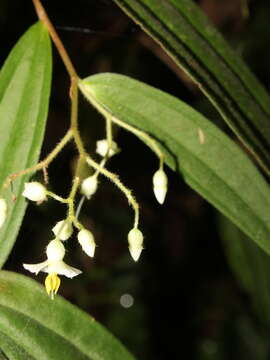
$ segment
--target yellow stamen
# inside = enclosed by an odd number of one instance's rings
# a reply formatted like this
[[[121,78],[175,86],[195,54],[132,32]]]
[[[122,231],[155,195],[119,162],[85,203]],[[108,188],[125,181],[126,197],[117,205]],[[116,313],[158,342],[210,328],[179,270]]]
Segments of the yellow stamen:
[[[57,273],[52,273],[48,275],[45,280],[45,287],[48,294],[51,298],[52,299],[54,299],[54,296],[57,292],[59,288],[60,284],[60,279],[57,275]]]

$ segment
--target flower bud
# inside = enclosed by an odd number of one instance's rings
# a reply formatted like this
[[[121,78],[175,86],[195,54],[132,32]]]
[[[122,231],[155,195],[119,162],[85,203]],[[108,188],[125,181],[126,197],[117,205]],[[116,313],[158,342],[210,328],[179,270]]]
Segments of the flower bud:
[[[108,149],[108,143],[107,139],[105,139],[97,141],[96,146],[96,153],[97,153],[103,157],[104,157],[107,155]],[[118,152],[119,152],[119,149],[116,143],[117,142],[112,141],[108,156],[110,157],[114,155]]]
[[[158,169],[160,170],[156,171],[153,177],[153,188],[155,196],[157,200],[160,204],[163,204],[164,202],[167,191],[168,180],[166,175],[163,169]]]
[[[24,184],[24,190],[22,194],[23,196],[32,201],[40,202],[44,202],[42,201],[46,200],[46,189],[41,183],[37,182],[30,182]]]
[[[96,192],[98,184],[97,177],[98,176],[93,175],[89,177],[85,179],[84,179],[81,185],[81,193],[87,197],[88,199]]]
[[[143,236],[142,232],[138,229],[137,228],[133,228],[128,234],[128,236],[129,250],[131,255],[134,260],[134,261],[138,261],[138,260],[143,249]]]
[[[73,229],[72,225],[69,221],[65,220],[64,220],[57,222],[56,225],[55,225],[52,230],[56,237],[64,241],[68,239],[72,234],[73,233]]]
[[[1,198],[0,199],[0,228],[2,227],[6,219],[7,215],[7,204],[5,199]]]
[[[55,262],[60,261],[64,258],[65,252],[65,248],[61,241],[56,239],[51,241],[50,242],[46,248],[46,252],[48,260]]]
[[[83,250],[88,256],[93,257],[94,257],[95,249],[96,245],[95,242],[94,237],[91,231],[84,229],[83,229],[79,231],[78,236],[78,240]]]

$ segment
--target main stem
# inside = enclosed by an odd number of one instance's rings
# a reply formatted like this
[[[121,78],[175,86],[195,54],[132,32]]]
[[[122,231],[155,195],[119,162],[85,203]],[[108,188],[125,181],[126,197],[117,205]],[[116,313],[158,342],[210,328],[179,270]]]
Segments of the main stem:
[[[70,77],[71,83],[70,89],[71,107],[71,130],[81,158],[85,158],[86,154],[78,129],[78,82],[79,78],[76,71],[66,50],[54,27],[49,18],[40,0],[32,0],[37,14],[40,20],[45,26],[49,32],[50,36],[53,41],[62,60]]]
[[[74,67],[66,51],[62,42],[59,37],[46,12],[40,0],[32,0],[37,14],[42,23],[45,25],[60,55],[69,74],[71,79],[75,78],[79,78]]]

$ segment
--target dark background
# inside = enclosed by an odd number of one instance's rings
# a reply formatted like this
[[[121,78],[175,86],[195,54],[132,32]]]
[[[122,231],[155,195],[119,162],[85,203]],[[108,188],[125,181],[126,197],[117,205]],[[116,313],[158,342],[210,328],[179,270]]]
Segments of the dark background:
[[[74,236],[68,243],[67,263],[83,270],[83,274],[71,280],[62,277],[60,294],[92,315],[120,339],[141,360],[186,359],[258,359],[258,355],[266,346],[260,336],[260,327],[248,296],[238,284],[227,264],[220,238],[216,211],[170,170],[166,168],[169,179],[169,191],[164,205],[160,206],[154,198],[152,190],[152,175],[157,170],[158,162],[152,152],[134,136],[122,130],[115,130],[116,140],[123,151],[110,161],[109,168],[120,175],[123,182],[133,189],[141,208],[141,227],[145,236],[145,248],[138,263],[134,263],[129,254],[127,246],[127,234],[132,225],[133,214],[124,197],[113,184],[102,179],[97,193],[83,208],[81,220],[95,235],[97,246],[94,261],[82,253]],[[230,134],[220,117],[187,76],[177,69],[161,49],[130,20],[117,6],[113,0],[96,0],[54,1],[50,0],[43,2],[67,49],[80,76],[84,77],[101,72],[113,72],[128,75],[175,95],[199,110]],[[201,0],[199,4],[236,50],[245,60],[268,89],[270,82],[270,5],[269,0],[250,1],[250,16],[245,18],[241,0]],[[51,227],[65,216],[65,208],[53,200],[41,206],[29,205],[19,237],[5,268],[32,276],[22,269],[22,262],[33,263],[44,260],[44,247],[52,237]],[[48,123],[42,153],[42,158],[51,150],[63,135],[69,124],[69,79],[58,55],[54,52],[53,82]],[[0,7],[1,47],[0,60],[2,64],[13,45],[27,28],[37,20],[31,1],[1,0]],[[76,153],[73,146],[69,145],[49,168],[50,188],[65,197],[70,187]],[[80,102],[80,129],[89,151],[94,151],[96,140],[105,137],[104,121],[81,97]],[[128,308],[121,306],[120,299],[125,293],[133,296],[134,304]],[[43,281],[44,277],[41,273],[36,280]],[[37,174],[33,179],[41,179]]]

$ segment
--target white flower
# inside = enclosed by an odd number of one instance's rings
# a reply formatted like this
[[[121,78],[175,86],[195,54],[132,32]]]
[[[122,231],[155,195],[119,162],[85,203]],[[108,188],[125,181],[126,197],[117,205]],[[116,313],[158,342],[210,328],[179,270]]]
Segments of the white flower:
[[[105,139],[97,141],[96,146],[96,153],[97,153],[103,157],[104,157],[107,155],[108,149],[108,143],[107,139]],[[108,156],[110,157],[114,155],[118,152],[119,152],[119,149],[116,143],[117,142],[112,141],[111,147],[109,151]]]
[[[142,233],[139,229],[135,228],[134,228],[128,233],[128,237],[129,249],[131,255],[134,260],[134,261],[138,261],[138,260],[143,249],[143,235]]]
[[[153,188],[155,196],[157,200],[160,204],[163,204],[166,196],[167,191],[168,181],[167,177],[165,173],[162,169],[158,169],[160,170],[156,171],[153,177]]]
[[[95,242],[94,237],[91,231],[84,229],[83,229],[79,231],[78,236],[78,240],[83,250],[88,256],[93,257],[94,257],[95,250],[96,246]]]
[[[35,264],[23,264],[23,267],[27,270],[37,275],[41,271],[49,274],[48,275],[45,280],[45,285],[47,293],[53,298],[57,292],[60,285],[60,278],[56,275],[64,275],[69,278],[73,278],[81,273],[81,271],[66,264],[63,260],[65,253],[65,248],[62,242],[59,240],[53,239],[48,245],[46,251],[47,256],[47,260],[43,262]]]
[[[82,194],[86,196],[88,199],[96,192],[98,184],[97,177],[96,175],[93,175],[89,177],[85,179],[84,179],[81,185],[81,190]]]
[[[24,190],[22,194],[23,196],[32,201],[40,202],[44,202],[42,201],[46,200],[46,189],[41,183],[37,182],[30,182],[24,184]]]
[[[67,220],[62,220],[58,222],[55,225],[52,230],[56,237],[63,241],[67,240],[72,234],[73,232],[73,228],[71,223]]]
[[[62,242],[59,240],[53,239],[48,245],[46,249],[47,260],[41,263],[35,264],[23,264],[24,268],[37,275],[41,271],[47,273],[56,273],[60,275],[64,275],[67,277],[72,278],[77,275],[81,273],[81,271],[66,264],[63,260],[65,253],[65,248]]]
[[[2,227],[6,219],[7,215],[7,204],[5,199],[1,198],[0,199],[0,228]]]

